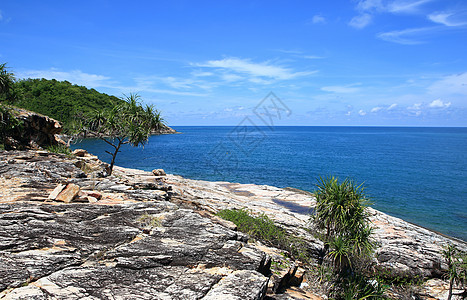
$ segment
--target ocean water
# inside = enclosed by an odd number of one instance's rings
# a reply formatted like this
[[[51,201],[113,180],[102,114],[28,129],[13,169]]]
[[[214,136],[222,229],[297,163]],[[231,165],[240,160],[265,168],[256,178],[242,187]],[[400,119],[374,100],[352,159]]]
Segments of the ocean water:
[[[412,128],[390,127],[183,127],[173,127],[184,134],[152,136],[144,148],[123,147],[122,152],[117,156],[116,165],[147,170],[162,168],[167,172],[194,179],[262,184],[313,191],[319,176],[337,175],[341,178],[349,177],[364,185],[376,209],[430,229],[467,241],[467,128]],[[96,139],[85,139],[72,147],[83,148],[109,162],[111,157],[105,153],[108,145]]]

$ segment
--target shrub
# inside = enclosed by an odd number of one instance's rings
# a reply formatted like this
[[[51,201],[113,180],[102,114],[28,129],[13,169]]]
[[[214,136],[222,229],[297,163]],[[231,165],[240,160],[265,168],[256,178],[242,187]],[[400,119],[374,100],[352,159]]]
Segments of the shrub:
[[[60,154],[65,154],[69,156],[73,155],[72,154],[72,152],[70,148],[66,146],[61,144],[57,144],[57,145],[48,146],[46,149],[48,152]]]
[[[218,211],[217,215],[222,218],[230,221],[237,225],[239,231],[249,234],[252,237],[262,241],[267,245],[286,250],[294,257],[301,260],[306,261],[310,259],[307,254],[306,243],[300,238],[289,234],[282,228],[274,224],[274,223],[268,216],[263,213],[257,216],[253,216],[251,212],[246,209],[235,209],[231,210],[229,209]]]
[[[332,176],[325,178],[320,178],[315,193],[317,203],[312,218],[312,222],[320,232],[325,245],[324,253],[331,262],[338,273],[347,272],[353,270],[352,263],[370,255],[374,247],[374,243],[371,237],[372,229],[370,225],[368,213],[366,209],[369,203],[368,199],[365,194],[362,185],[358,185],[349,179],[339,182],[338,178]]]
[[[453,245],[447,245],[443,251],[443,255],[448,265],[448,272],[446,275],[447,279],[449,279],[449,289],[448,300],[452,298],[453,293],[452,292],[453,288],[456,284],[459,286],[465,286],[467,282],[467,253],[459,250]]]

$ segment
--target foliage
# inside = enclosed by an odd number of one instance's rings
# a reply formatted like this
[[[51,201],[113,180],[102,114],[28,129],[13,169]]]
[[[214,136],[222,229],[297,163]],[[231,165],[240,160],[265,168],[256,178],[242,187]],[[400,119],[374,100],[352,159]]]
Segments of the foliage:
[[[304,241],[298,237],[288,234],[283,228],[276,226],[272,220],[268,216],[263,213],[257,216],[253,216],[251,212],[246,209],[237,210],[223,209],[216,214],[223,219],[233,222],[237,226],[239,230],[250,235],[252,237],[262,241],[266,244],[289,251],[292,256],[303,261],[307,261],[310,259],[307,254],[306,245]]]
[[[65,128],[78,114],[80,118],[82,115],[89,114],[96,110],[109,109],[122,103],[122,100],[114,96],[110,96],[99,92],[94,89],[89,89],[83,86],[74,85],[67,81],[62,81],[42,79],[26,79],[15,82],[15,88],[23,97],[15,104],[19,107],[40,113],[63,122]]]
[[[8,68],[6,67],[6,63],[2,63],[4,64],[0,64],[0,102],[6,102],[11,103],[15,102],[18,98],[18,94],[15,88],[15,81],[16,81],[15,77],[13,73],[8,71]]]
[[[160,217],[148,214],[149,213],[145,213],[138,218],[138,222],[142,224],[142,225],[150,228],[159,227],[162,225],[162,221]]]
[[[383,294],[386,288],[379,282],[375,280],[366,277],[358,274],[354,274],[350,276],[345,278],[344,277],[342,284],[341,284],[343,288],[342,295],[339,295],[342,299],[347,300],[352,300],[359,299],[357,300],[370,299],[383,299]]]
[[[448,265],[448,272],[446,276],[449,280],[450,283],[449,288],[448,300],[452,299],[452,290],[455,285],[461,286],[465,287],[467,280],[467,253],[459,250],[451,244],[446,246],[445,250],[443,250],[443,255]]]
[[[113,152],[105,151],[112,156],[110,167],[110,174],[112,172],[116,156],[120,151],[121,145],[130,144],[135,147],[146,144],[152,130],[156,125],[161,126],[157,124],[156,111],[152,106],[143,107],[140,102],[140,96],[131,94],[119,104],[110,109],[96,110],[86,118],[80,127],[83,132],[91,131],[97,134],[97,136],[113,148]]]
[[[323,256],[323,270],[329,270],[322,272],[328,283],[332,296],[338,299],[379,299],[384,291],[384,287],[372,278],[371,265],[371,255],[376,245],[372,237],[372,230],[367,209],[369,201],[365,194],[363,184],[359,185],[349,179],[341,181],[336,177],[332,176],[325,178],[319,177],[314,194],[316,198],[316,205],[311,221],[324,243]]]
[[[56,144],[58,145],[52,145],[47,147],[46,149],[48,152],[60,154],[64,154],[70,156],[72,155],[72,153],[71,149],[67,146],[60,144]]]
[[[21,128],[21,123],[15,116],[12,112],[10,107],[0,104],[0,144],[1,144],[3,148],[5,148],[4,144],[5,140],[5,138],[11,134],[11,133],[19,128]]]
[[[347,272],[353,270],[352,263],[370,255],[375,245],[371,237],[372,231],[369,220],[369,216],[366,208],[369,202],[365,195],[363,187],[348,179],[341,182],[335,177],[332,176],[327,178],[320,178],[315,193],[317,203],[312,220],[318,230],[324,231],[322,238],[326,246],[324,252],[327,258],[330,259],[335,268],[338,273]]]

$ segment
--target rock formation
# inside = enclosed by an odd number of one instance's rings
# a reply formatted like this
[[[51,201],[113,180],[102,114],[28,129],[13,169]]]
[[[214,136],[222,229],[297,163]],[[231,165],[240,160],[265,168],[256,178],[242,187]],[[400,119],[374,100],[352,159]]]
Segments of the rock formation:
[[[21,124],[20,128],[13,130],[5,140],[5,145],[6,149],[35,149],[46,148],[44,147],[60,144],[66,144],[56,135],[61,132],[62,128],[61,124],[58,121],[46,116],[33,112],[17,108],[13,108],[12,111],[16,118],[20,120]]]
[[[214,216],[215,212],[225,208],[248,208],[253,212],[264,213],[289,232],[306,240],[311,255],[318,258],[323,245],[307,231],[309,209],[315,204],[312,194],[292,189],[281,189],[269,186],[191,180],[172,175],[156,176],[151,172],[115,167],[113,176],[107,176],[107,165],[84,151],[76,151],[73,158],[41,151],[0,151],[0,295],[0,299],[126,299],[130,298],[151,299],[264,299],[322,299],[306,287],[311,285],[310,277],[304,276],[307,270],[301,262],[285,257],[282,250],[266,246],[237,231],[234,224]],[[376,255],[378,266],[406,276],[419,275],[426,278],[437,278],[446,267],[442,262],[440,251],[445,244],[452,243],[461,249],[467,250],[466,243],[450,239],[371,209],[372,217],[380,247]],[[433,279],[423,286],[420,299],[443,294],[446,282],[439,279]]]

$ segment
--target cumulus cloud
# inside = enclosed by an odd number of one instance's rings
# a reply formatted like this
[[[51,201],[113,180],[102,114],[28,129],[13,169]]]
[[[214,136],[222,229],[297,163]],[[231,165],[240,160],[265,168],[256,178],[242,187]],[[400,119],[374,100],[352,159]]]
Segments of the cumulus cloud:
[[[393,104],[392,104],[386,109],[388,110],[393,110],[394,109],[399,105],[395,103]]]
[[[89,88],[93,88],[107,86],[110,78],[102,75],[93,74],[85,73],[80,70],[66,71],[60,71],[56,69],[51,69],[47,70],[32,70],[21,72],[17,74],[19,78],[36,78],[55,79],[59,81],[68,81],[74,84],[83,85]]]
[[[421,110],[422,103],[416,103],[411,106],[406,108],[409,110]]]
[[[375,113],[383,109],[383,107],[375,107],[370,110],[371,113]]]
[[[314,24],[324,24],[326,23],[326,19],[323,16],[319,15],[315,15],[314,17],[313,15],[312,22]]]
[[[451,102],[444,102],[440,99],[437,99],[433,101],[428,105],[431,108],[447,108],[451,106]]]
[[[364,116],[367,114],[364,110],[359,110],[359,113],[358,111],[359,115]]]

